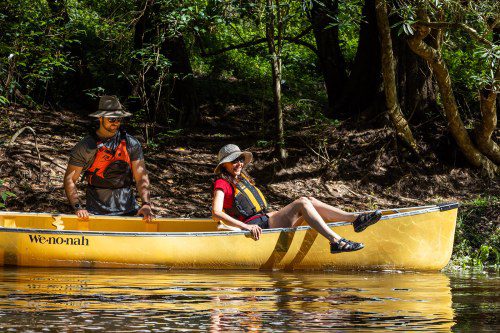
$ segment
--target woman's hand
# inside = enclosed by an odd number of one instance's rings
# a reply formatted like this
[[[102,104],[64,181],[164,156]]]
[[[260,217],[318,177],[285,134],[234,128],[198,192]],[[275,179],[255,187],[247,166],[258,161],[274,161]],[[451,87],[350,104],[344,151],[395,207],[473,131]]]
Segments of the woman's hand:
[[[247,228],[251,233],[252,237],[256,240],[259,240],[260,236],[262,232],[262,228],[257,225],[248,225]]]

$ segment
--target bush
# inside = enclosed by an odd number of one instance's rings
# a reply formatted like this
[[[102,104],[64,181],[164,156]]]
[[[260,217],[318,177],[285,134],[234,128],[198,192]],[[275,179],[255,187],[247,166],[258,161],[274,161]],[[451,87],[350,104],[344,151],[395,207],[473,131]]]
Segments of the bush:
[[[486,197],[480,197],[474,200],[463,203],[459,211],[455,236],[453,263],[465,266],[482,268],[485,266],[491,266],[498,269],[500,262],[500,231],[498,225],[498,213],[500,210],[500,198],[496,196],[490,196]]]

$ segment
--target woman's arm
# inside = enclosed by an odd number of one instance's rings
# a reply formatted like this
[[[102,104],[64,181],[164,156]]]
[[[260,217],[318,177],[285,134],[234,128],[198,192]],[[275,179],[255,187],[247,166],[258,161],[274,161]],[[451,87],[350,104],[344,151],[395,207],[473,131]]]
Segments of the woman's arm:
[[[260,227],[256,225],[249,225],[234,218],[229,215],[223,211],[224,196],[225,196],[223,189],[216,189],[214,195],[212,207],[212,218],[217,221],[221,220],[228,225],[235,226],[243,230],[251,231],[252,235],[255,240],[258,240],[262,231]]]

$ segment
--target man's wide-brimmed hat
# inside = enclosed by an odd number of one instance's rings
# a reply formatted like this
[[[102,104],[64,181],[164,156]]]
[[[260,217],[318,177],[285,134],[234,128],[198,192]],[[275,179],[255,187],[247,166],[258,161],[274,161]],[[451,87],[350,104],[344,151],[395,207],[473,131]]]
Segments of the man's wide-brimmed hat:
[[[132,115],[132,114],[124,110],[117,97],[115,96],[101,96],[99,103],[99,107],[98,111],[90,114],[89,116],[94,117],[127,117]]]
[[[242,151],[237,145],[229,144],[224,146],[219,150],[218,157],[218,164],[214,171],[215,175],[221,173],[221,167],[224,163],[231,162],[242,156],[245,158],[244,165],[245,166],[251,162],[253,158],[252,152]]]

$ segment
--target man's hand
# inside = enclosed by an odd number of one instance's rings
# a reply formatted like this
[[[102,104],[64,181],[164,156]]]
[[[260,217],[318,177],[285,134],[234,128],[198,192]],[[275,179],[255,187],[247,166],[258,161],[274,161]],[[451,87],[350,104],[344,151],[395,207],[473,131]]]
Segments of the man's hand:
[[[141,207],[137,213],[137,215],[142,215],[144,220],[147,222],[151,222],[154,217],[154,216],[152,213],[152,209],[150,205],[146,204]]]
[[[88,220],[90,215],[88,211],[87,210],[82,208],[75,211],[76,216],[77,214],[78,219],[83,220]]]

